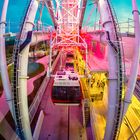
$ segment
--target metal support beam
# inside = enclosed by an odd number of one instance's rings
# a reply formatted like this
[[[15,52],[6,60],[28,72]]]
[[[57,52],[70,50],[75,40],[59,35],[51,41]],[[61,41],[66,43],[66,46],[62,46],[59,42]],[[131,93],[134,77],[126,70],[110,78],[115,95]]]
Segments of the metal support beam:
[[[79,30],[81,30],[84,17],[85,10],[86,8],[87,0],[82,0],[82,9],[80,17]]]
[[[126,112],[131,101],[132,96],[134,92],[134,90],[136,83],[139,66],[140,54],[140,21],[139,16],[140,12],[139,12],[137,7],[136,0],[132,0],[132,4],[133,10],[132,12],[134,20],[134,24],[135,38],[135,42],[134,55],[132,61],[133,59],[131,66],[129,79],[127,87],[127,89],[124,101],[125,101],[124,104],[124,111],[123,115],[125,115]]]
[[[55,29],[57,29],[57,23],[55,18],[55,14],[53,9],[52,4],[50,0],[45,0],[46,7],[47,7],[52,19]]]
[[[5,42],[5,38],[4,38],[6,23],[6,17],[8,5],[9,0],[4,0],[4,2],[2,12],[0,23],[0,68],[2,80],[4,91],[6,95],[6,99],[8,103],[11,113],[13,114],[12,103],[12,99],[11,88],[8,74],[7,65],[6,58],[6,54],[5,47],[6,49]]]
[[[114,132],[114,122],[116,111],[117,98],[118,90],[117,92],[118,86],[118,78],[117,71],[119,70],[118,66],[117,62],[118,63],[116,55],[116,53],[111,45],[108,45],[108,52],[109,70],[109,90],[108,105],[107,120],[106,127],[105,131],[104,140],[109,140],[113,139],[115,135]],[[98,2],[98,6],[101,17],[101,21],[105,30],[109,33],[110,37],[111,40],[114,41],[116,40],[115,33],[115,29],[113,23],[111,12],[111,9],[110,9],[108,4],[108,0],[99,0]]]
[[[19,39],[15,47],[14,58],[14,64],[13,83],[13,93],[14,99],[13,103],[15,107],[12,109],[16,112],[14,113],[15,117],[15,121],[17,129],[17,132],[19,136],[22,140],[33,140],[30,126],[29,113],[28,107],[27,92],[27,75],[28,61],[29,45],[31,44],[27,43],[29,44],[24,43],[25,47],[23,45],[23,49],[21,49],[22,44],[26,39],[28,31],[30,31],[32,30],[34,25],[34,21],[38,7],[39,2],[36,0],[31,0],[28,4],[28,5],[22,26],[20,33]]]

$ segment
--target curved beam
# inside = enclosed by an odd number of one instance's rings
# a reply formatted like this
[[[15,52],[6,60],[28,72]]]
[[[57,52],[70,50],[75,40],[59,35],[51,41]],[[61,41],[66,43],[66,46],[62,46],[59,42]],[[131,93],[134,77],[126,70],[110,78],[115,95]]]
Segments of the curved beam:
[[[28,35],[28,31],[31,31],[34,25],[34,21],[38,7],[38,1],[36,0],[31,0],[28,7],[23,23],[21,30],[19,39],[16,45],[15,51],[14,56],[15,54],[14,61],[14,73],[13,88],[14,96],[15,116],[15,120],[19,137],[23,140],[32,140],[32,136],[30,127],[29,114],[28,108],[27,93],[27,76],[28,58],[29,46],[30,42],[29,42],[26,44],[25,41]],[[25,48],[24,49],[24,45],[27,45]]]
[[[79,29],[81,30],[84,17],[85,10],[86,8],[87,0],[82,0],[82,9],[80,17]]]
[[[45,0],[46,7],[47,7],[52,19],[55,29],[57,29],[57,23],[55,17],[55,15],[53,9],[52,4],[50,0]]]
[[[41,4],[41,6],[39,10],[39,17],[37,21],[37,30],[40,30],[42,27],[42,15],[45,3],[44,4],[44,0]]]
[[[5,40],[4,36],[5,32],[6,20],[6,16],[8,4],[9,0],[4,0],[4,4],[3,6],[1,18],[0,25],[0,68],[2,80],[3,85],[5,94],[6,94],[6,99],[8,103],[10,110],[13,116],[12,102],[11,89],[8,73],[7,66],[6,57],[5,44]]]
[[[113,16],[112,13],[108,0],[99,0],[98,3],[99,10],[101,17],[101,21],[105,29],[110,37],[109,38],[108,52],[109,70],[109,90],[108,105],[107,120],[104,138],[104,140],[108,140],[115,139],[117,131],[119,125],[120,115],[121,100],[122,90],[122,64],[121,58],[120,45],[118,41],[118,38]],[[114,42],[114,41],[116,42],[117,40],[116,46],[113,43],[113,47],[111,41]],[[115,47],[116,48],[114,50],[114,45]],[[117,49],[117,51],[115,50],[116,49]]]
[[[138,73],[139,66],[140,54],[140,21],[139,16],[140,12],[139,12],[137,7],[136,0],[132,0],[133,11],[132,14],[133,12],[134,24],[135,38],[135,42],[134,55],[132,61],[133,59],[131,66],[129,79],[127,87],[127,89],[124,101],[124,114],[123,114],[124,116],[126,112],[130,103],[131,103],[131,99],[134,92],[135,87]]]

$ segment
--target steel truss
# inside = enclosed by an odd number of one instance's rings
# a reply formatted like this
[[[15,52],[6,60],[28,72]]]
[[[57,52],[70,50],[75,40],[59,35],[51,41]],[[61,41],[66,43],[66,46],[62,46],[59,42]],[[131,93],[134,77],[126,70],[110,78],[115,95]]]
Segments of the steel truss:
[[[87,62],[87,44],[84,39],[80,36],[79,32],[80,18],[82,13],[82,0],[56,0],[56,14],[57,26],[56,35],[53,40],[50,41],[50,52],[49,71],[51,74],[51,62],[52,50],[54,46],[57,47],[61,46],[65,47],[78,46],[84,47],[86,51],[86,64]]]

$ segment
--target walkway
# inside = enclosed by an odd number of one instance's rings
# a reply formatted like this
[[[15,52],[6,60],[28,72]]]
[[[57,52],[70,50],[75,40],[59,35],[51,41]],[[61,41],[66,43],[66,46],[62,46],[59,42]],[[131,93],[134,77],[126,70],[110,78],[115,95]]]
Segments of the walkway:
[[[77,106],[65,106],[55,105],[53,104],[50,96],[51,92],[53,79],[52,78],[47,88],[40,106],[39,109],[39,110],[43,110],[45,114],[45,116],[42,127],[40,135],[39,140],[77,140],[86,140],[86,134],[85,130],[82,126],[82,111],[81,107]]]

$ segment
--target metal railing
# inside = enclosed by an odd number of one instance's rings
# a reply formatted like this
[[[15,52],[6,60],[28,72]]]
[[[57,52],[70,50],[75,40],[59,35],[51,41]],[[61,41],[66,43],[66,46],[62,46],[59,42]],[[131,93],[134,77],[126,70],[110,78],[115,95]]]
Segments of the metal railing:
[[[134,20],[129,18],[128,19],[127,21],[119,22],[119,26],[121,30],[121,33],[127,33],[128,35],[131,34],[129,35],[134,35]]]
[[[134,126],[132,126],[130,121],[129,121],[128,117],[125,116],[124,119],[125,122],[128,126],[132,134],[127,140],[130,140],[132,137],[134,140],[138,140],[138,138],[136,134],[140,129],[140,126],[137,127],[135,131],[133,127]]]
[[[137,132],[140,131],[140,126],[138,126],[138,127],[128,139],[129,140],[131,140],[134,136],[134,134],[135,136]]]
[[[49,32],[47,33],[54,32],[55,32],[55,31],[54,27],[44,23],[41,24],[39,28],[38,25],[38,24],[37,22],[34,26],[33,30],[36,31]]]

